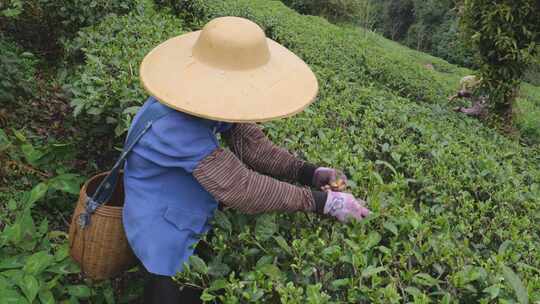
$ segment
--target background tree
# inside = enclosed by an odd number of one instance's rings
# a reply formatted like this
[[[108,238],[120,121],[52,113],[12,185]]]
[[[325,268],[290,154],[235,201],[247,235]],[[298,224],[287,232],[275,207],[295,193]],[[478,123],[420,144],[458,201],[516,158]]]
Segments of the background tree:
[[[501,115],[511,121],[512,115],[512,106],[515,99],[522,79],[529,66],[533,61],[539,50],[540,38],[540,1],[536,0],[464,0],[461,7],[461,25],[464,32],[478,53],[480,62],[479,74],[483,79],[481,88],[489,94],[491,107],[494,112]]]

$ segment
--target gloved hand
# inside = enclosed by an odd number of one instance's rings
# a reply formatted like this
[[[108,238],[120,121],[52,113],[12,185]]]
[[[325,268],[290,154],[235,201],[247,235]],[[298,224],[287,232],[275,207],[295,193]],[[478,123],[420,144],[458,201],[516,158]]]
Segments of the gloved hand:
[[[320,167],[315,170],[313,177],[313,186],[321,189],[324,191],[330,190],[337,191],[344,191],[347,185],[347,177],[341,172],[335,169],[331,168],[324,167]]]
[[[358,220],[361,220],[369,215],[370,211],[364,207],[365,203],[364,201],[355,199],[353,195],[347,193],[328,191],[327,194],[328,194],[323,213],[328,214],[337,218],[341,222],[348,222],[350,218],[354,218]]]

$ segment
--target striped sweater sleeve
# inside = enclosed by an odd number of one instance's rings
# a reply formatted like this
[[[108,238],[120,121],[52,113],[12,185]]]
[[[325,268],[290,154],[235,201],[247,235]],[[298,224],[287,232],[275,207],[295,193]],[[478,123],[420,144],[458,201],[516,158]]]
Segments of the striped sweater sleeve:
[[[231,150],[239,159],[255,171],[275,177],[275,178],[298,182],[304,185],[312,185],[313,175],[316,167],[304,161],[297,158],[285,149],[274,145],[257,125],[252,123],[237,123],[227,132],[223,133],[223,137]]]
[[[193,175],[204,188],[217,200],[230,207],[245,213],[252,214],[275,211],[284,211],[288,212],[299,211],[319,211],[324,205],[326,194],[318,191],[313,191],[271,178],[248,169],[234,154],[227,150],[219,148],[201,161],[193,172]]]

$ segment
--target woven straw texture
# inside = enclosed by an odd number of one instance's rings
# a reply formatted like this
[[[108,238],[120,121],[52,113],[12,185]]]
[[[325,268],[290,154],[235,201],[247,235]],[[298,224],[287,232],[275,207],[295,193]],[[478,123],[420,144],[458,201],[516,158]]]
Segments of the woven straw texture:
[[[122,222],[122,211],[124,200],[124,192],[122,180],[122,174],[120,174],[115,191],[110,201],[96,210],[96,211],[91,217],[90,225],[83,229],[79,226],[78,219],[80,214],[84,211],[86,198],[91,195],[108,172],[105,172],[94,176],[83,185],[77,205],[73,215],[69,231],[70,253],[73,259],[79,264],[84,275],[95,280],[101,280],[111,278],[120,274],[137,264],[137,260],[132,251],[126,238]]]

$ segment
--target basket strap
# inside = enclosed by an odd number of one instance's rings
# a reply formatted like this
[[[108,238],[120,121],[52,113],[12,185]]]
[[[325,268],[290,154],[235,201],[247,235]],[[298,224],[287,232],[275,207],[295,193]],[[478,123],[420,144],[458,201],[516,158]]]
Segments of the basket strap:
[[[174,110],[159,103],[151,96],[151,105],[142,114],[139,118],[136,124],[133,125],[128,133],[123,149],[123,151],[120,157],[104,179],[102,181],[92,196],[87,197],[85,210],[79,217],[79,223],[82,229],[89,225],[91,215],[101,206],[110,200],[116,186],[119,173],[124,164],[125,160],[134,147],[147,131],[151,128],[153,123],[159,119],[170,113]]]

